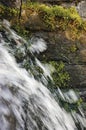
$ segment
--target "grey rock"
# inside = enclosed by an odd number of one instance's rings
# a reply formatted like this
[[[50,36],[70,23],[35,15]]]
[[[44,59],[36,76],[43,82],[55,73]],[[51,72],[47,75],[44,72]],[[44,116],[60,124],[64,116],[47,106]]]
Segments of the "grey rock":
[[[86,1],[84,0],[82,1],[78,4],[77,9],[79,13],[82,18],[86,19]]]
[[[19,8],[21,3],[21,0],[7,0],[9,1],[5,0],[0,0],[0,3],[6,6],[10,7],[14,7]]]
[[[39,59],[44,60],[44,58],[47,62],[50,61],[57,61],[55,62],[63,61],[65,65],[65,70],[69,73],[70,77],[70,81],[69,86],[74,87],[76,86],[77,88],[80,87],[85,87],[86,85],[86,40],[84,39],[82,43],[82,38],[79,40],[72,41],[66,38],[65,33],[57,31],[59,32],[55,33],[57,32],[43,32],[43,30],[40,34],[39,32],[33,33],[33,37],[35,34],[35,37],[43,38],[47,43],[47,50],[39,55],[38,56]]]

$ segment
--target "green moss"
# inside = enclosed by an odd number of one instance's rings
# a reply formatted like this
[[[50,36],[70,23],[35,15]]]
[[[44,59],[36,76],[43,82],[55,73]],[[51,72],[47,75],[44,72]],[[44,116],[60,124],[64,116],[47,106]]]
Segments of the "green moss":
[[[27,5],[23,4],[23,9],[25,9],[27,13],[27,17],[31,15],[31,13],[36,12],[38,15],[40,19],[44,24],[46,28],[46,30],[49,29],[47,30],[54,31],[61,30],[63,31],[70,30],[71,35],[72,33],[71,37],[73,40],[77,38],[79,38],[79,36],[80,36],[82,32],[86,31],[86,21],[83,21],[82,19],[75,8],[76,7],[65,8],[61,6],[56,5],[54,6],[49,5],[49,6],[45,4],[40,3],[40,4],[36,2],[30,2],[30,1],[25,4]]]
[[[23,24],[20,23],[23,23],[21,18],[20,20],[19,17],[19,9],[15,8],[5,7],[7,6],[0,5],[0,18],[3,19],[5,18],[6,19],[10,21],[13,29],[20,35],[24,37],[25,38],[26,38],[29,32],[29,31],[26,30]]]
[[[72,53],[76,52],[77,48],[76,45],[72,45],[70,48],[70,50]]]
[[[23,3],[22,8],[25,9],[30,9],[34,11],[38,11],[41,4],[42,6],[42,4],[37,3],[39,2],[32,2],[28,1],[25,3]]]
[[[25,10],[26,14],[23,14],[25,15],[21,17],[20,21],[18,20],[19,16],[19,9],[9,8],[2,5],[0,5],[0,17],[1,19],[5,18],[9,20],[13,21],[13,25],[17,31],[17,32],[21,33],[22,30],[25,30],[23,31],[26,36],[26,34],[27,32],[24,26],[25,22],[27,22],[27,18],[29,21],[29,18],[31,14],[31,13],[36,12],[36,15],[37,13],[40,19],[44,24],[46,28],[46,30],[55,31],[59,30],[63,31],[70,30],[70,34],[72,39],[79,38],[80,35],[85,31],[86,31],[86,21],[83,21],[79,15],[74,7],[66,8],[65,8],[61,6],[50,6],[43,4],[40,3],[40,4],[36,2],[30,2],[30,0],[28,0],[26,4],[24,3],[23,2],[22,9],[23,10]],[[21,22],[21,26],[16,26],[20,24],[20,23],[18,22]],[[24,29],[22,29],[22,27],[23,25]]]
[[[19,21],[19,23],[17,22],[13,24],[12,25],[12,29],[13,29],[21,36],[26,39],[27,39],[28,35],[30,35],[30,32],[27,30],[25,28],[22,24],[21,25]]]
[[[19,9],[12,8],[1,5],[0,6],[0,17],[1,19],[5,18],[9,20],[13,18],[13,17],[17,17],[19,13]]]
[[[68,73],[69,72],[66,72],[64,68],[65,66],[63,62],[60,62],[58,63],[54,61],[52,61],[48,63],[51,64],[55,69],[54,73],[53,71],[52,73],[52,77],[55,84],[55,88],[58,87],[67,87],[70,79],[70,77]]]
[[[79,15],[74,7],[69,8],[65,8],[61,6],[51,6],[51,7],[43,5],[40,5],[39,12],[38,10],[39,14],[39,15],[41,18],[47,25],[48,27],[48,25],[52,27],[50,28],[53,29],[60,28],[64,30],[64,29],[68,28],[68,24],[71,24],[78,29],[80,25],[81,26],[82,25],[82,21],[83,21]],[[55,28],[52,28],[53,27]]]

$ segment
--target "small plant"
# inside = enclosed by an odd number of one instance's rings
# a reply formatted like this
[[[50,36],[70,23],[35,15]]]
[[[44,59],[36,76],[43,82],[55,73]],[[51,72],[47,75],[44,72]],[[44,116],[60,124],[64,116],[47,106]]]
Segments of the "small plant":
[[[2,19],[5,18],[10,20],[11,19],[14,17],[17,17],[19,12],[19,9],[12,8],[1,5],[0,6],[0,16]]]
[[[55,87],[64,87],[68,86],[68,83],[70,79],[68,72],[66,72],[64,68],[65,66],[63,62],[60,62],[58,63],[54,61],[52,61],[48,63],[51,64],[55,69],[54,73],[53,71],[52,73],[52,77],[55,84]]]
[[[70,50],[72,53],[76,52],[77,48],[76,45],[72,45],[70,48]]]
[[[29,33],[30,32],[26,30],[24,26],[17,22],[17,23],[12,25],[12,28],[21,36],[27,39],[27,37]]]

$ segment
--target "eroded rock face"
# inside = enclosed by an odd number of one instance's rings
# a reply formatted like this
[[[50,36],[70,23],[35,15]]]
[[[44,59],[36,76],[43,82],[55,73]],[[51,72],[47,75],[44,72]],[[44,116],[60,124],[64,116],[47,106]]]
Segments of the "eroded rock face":
[[[78,40],[76,40],[72,41],[72,40],[67,38],[66,36],[66,32],[62,32],[58,31],[60,32],[55,33],[57,32],[40,32],[42,33],[37,32],[34,34],[32,34],[39,38],[40,37],[42,37],[47,43],[48,48],[46,48],[48,49],[44,52],[40,54],[42,55],[37,57],[42,60],[44,59],[48,62],[49,61],[55,61],[57,62],[62,61],[64,62],[66,71],[69,73],[70,77],[70,82],[69,86],[74,87],[85,87],[86,85],[86,39],[82,40],[82,37],[85,37],[83,36]],[[83,35],[85,35],[84,33]]]
[[[81,39],[72,40],[67,31],[62,32],[60,31],[52,32],[46,28],[37,14],[31,14],[33,15],[29,16],[29,21],[28,19],[26,25],[25,23],[26,28],[30,29],[32,32],[35,31],[35,33],[33,33],[33,36],[40,37],[44,39],[48,44],[47,45],[48,47],[46,51],[39,56],[41,60],[44,59],[47,61],[63,61],[65,64],[66,65],[65,68],[68,72],[69,73],[71,78],[70,82],[70,86],[75,87],[85,87],[86,85],[86,36],[85,36],[86,34],[82,34],[80,38]],[[77,5],[77,9],[82,18],[86,18],[86,1],[82,1]],[[72,3],[66,3],[68,2],[64,0],[62,4],[67,7],[72,5]],[[38,0],[38,2],[55,2],[51,0],[42,0],[44,1]],[[59,0],[56,0],[56,2],[59,2]],[[74,3],[73,6],[75,6]],[[32,0],[35,1],[37,0]]]

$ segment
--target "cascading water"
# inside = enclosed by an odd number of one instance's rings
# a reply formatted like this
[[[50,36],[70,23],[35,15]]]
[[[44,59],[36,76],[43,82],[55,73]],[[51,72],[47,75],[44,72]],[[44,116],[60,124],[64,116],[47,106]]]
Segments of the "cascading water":
[[[36,80],[32,74],[27,72],[25,69],[19,67],[12,55],[9,52],[9,48],[5,47],[6,43],[5,38],[4,38],[1,33],[0,38],[0,130],[77,130],[76,124],[80,124],[82,130],[85,126],[86,125],[86,121],[84,117],[83,113],[80,109],[80,116],[78,113],[74,112],[71,109],[71,114],[66,112],[64,108],[61,108],[59,104],[59,100],[56,102],[54,98],[50,92],[43,84],[41,81]],[[15,33],[15,32],[11,30],[9,24],[7,24],[7,21],[3,21],[5,22],[1,23],[8,37],[9,41],[15,40],[19,47],[21,43],[26,43],[26,41]],[[60,95],[64,100],[67,100],[71,102],[78,99],[77,98],[77,97],[71,89],[69,93],[67,93],[63,94],[60,89],[59,91]],[[47,80],[47,76],[50,76],[49,70],[50,69],[44,66],[35,58],[35,63],[42,68],[44,72],[44,76],[42,78],[43,82]],[[46,48],[46,46],[41,39],[41,43],[37,43],[36,50],[34,50],[35,48],[35,44],[32,45],[32,49],[30,46],[30,49],[31,53],[35,51],[39,52],[40,48],[41,49],[41,51]],[[43,46],[41,46],[38,49],[37,46],[40,44],[42,45],[43,42]]]

